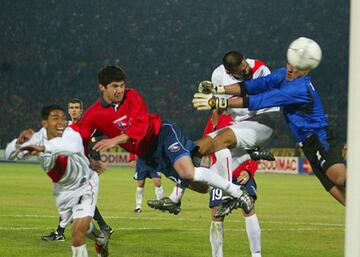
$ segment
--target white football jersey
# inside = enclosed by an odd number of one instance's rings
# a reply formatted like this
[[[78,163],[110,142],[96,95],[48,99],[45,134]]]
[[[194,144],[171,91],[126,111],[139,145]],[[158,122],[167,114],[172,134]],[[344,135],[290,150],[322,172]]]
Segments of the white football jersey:
[[[239,122],[250,118],[265,112],[269,112],[280,111],[280,107],[270,107],[272,108],[267,108],[254,111],[250,111],[246,108],[228,108],[224,113],[230,114],[235,122]],[[227,73],[225,69],[224,65],[220,65],[213,71],[212,75],[211,80],[214,85],[221,85],[226,86],[237,83],[242,82],[242,81]],[[262,62],[258,60],[250,59],[246,59],[246,61],[252,69],[252,79],[256,79],[256,78],[269,75],[271,73],[268,67]],[[228,95],[229,98],[233,96]]]
[[[48,140],[45,127],[34,133],[30,140],[21,145],[17,145],[15,138],[6,148],[5,155],[6,159],[13,160],[18,160],[26,158],[28,156],[28,152],[24,151],[20,151],[20,148],[29,145],[44,145],[46,150],[38,155],[41,166],[54,183],[66,190],[78,188],[87,183],[94,172],[90,167],[89,159],[85,155],[81,135],[71,127],[67,127],[64,132],[62,137],[58,137]]]

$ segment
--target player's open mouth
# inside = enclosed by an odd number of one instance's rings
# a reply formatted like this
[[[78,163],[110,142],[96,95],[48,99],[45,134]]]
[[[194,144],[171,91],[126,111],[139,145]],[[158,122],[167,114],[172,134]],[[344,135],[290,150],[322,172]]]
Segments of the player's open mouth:
[[[64,131],[65,128],[61,127],[59,128],[57,128],[57,133],[60,135],[62,135]]]

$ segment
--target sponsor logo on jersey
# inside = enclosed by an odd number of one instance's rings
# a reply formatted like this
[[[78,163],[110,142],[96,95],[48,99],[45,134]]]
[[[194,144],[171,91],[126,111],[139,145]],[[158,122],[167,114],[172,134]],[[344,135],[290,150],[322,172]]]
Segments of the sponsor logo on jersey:
[[[178,142],[176,142],[174,143],[168,147],[168,150],[171,152],[176,152],[180,150],[180,146]]]
[[[125,115],[113,121],[113,124],[117,124],[116,125],[119,129],[123,131],[128,129],[129,125],[127,121],[124,120],[127,119],[127,115]]]

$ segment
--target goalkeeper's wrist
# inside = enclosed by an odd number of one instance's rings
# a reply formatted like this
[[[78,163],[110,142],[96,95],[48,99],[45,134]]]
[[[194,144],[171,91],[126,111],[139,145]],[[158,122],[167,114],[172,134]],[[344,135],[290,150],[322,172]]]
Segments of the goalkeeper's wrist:
[[[225,89],[223,85],[219,85],[217,86],[216,87],[216,93],[219,94],[225,94]]]
[[[216,107],[219,109],[227,109],[228,105],[228,101],[227,97],[223,96],[219,96],[221,97],[218,97],[216,103]]]

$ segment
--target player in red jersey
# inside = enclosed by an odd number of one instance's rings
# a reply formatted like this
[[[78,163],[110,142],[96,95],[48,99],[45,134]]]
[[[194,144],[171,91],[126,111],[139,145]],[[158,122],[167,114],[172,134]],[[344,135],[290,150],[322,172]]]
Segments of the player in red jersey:
[[[130,88],[126,88],[126,74],[119,66],[106,66],[98,73],[99,87],[101,92],[101,96],[85,113],[79,123],[81,133],[85,144],[88,142],[92,134],[96,131],[110,138],[97,142],[93,148],[98,151],[105,150],[118,144],[126,150],[139,156],[146,167],[160,171],[177,183],[186,186],[199,182],[215,186],[225,191],[238,200],[236,206],[243,208],[246,212],[250,212],[253,204],[247,193],[238,186],[233,184],[215,173],[206,168],[193,166],[192,157],[198,151],[198,146],[183,135],[179,127],[171,121],[163,120],[157,114],[149,114],[145,103],[139,93],[134,89]]]

